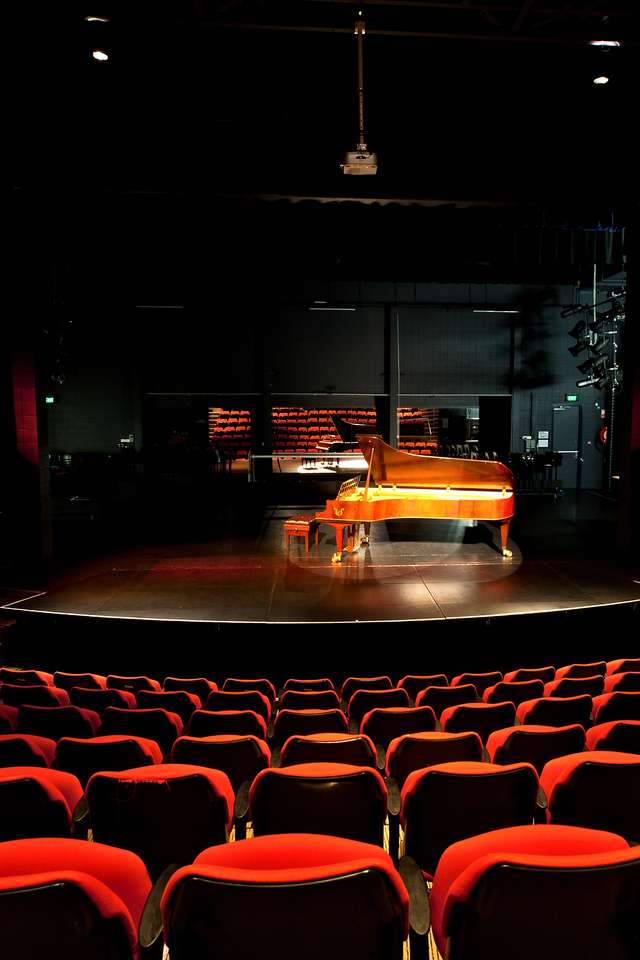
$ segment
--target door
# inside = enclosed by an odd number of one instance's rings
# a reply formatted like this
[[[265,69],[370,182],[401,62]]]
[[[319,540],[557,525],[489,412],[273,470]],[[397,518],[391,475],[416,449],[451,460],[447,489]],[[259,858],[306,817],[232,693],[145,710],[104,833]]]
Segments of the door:
[[[562,463],[557,469],[558,485],[565,489],[580,489],[580,437],[581,409],[579,405],[563,405],[559,404],[554,406],[553,413],[553,451],[562,455]]]

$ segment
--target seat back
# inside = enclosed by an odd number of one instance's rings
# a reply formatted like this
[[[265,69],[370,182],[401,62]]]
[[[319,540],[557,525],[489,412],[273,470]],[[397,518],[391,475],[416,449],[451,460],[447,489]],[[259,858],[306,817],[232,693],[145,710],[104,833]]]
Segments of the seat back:
[[[376,690],[389,689],[393,687],[390,677],[386,676],[379,676],[375,677],[349,677],[343,681],[340,692],[340,697],[344,704],[348,704],[354,693],[358,690]]]
[[[521,681],[501,681],[485,690],[483,697],[484,701],[488,703],[512,702],[516,707],[524,701],[544,696],[544,684],[539,678]]]
[[[53,678],[54,686],[69,691],[74,687],[79,687],[87,689],[105,689],[106,685],[106,677],[100,675],[88,673],[72,673],[56,671]]]
[[[612,674],[606,677],[604,689],[606,693],[617,691],[636,692],[640,691],[640,671],[629,671],[627,672]]]
[[[276,691],[272,682],[265,678],[228,678],[224,681],[223,688],[224,691],[239,692],[244,691],[257,690],[268,698],[272,704],[276,698]]]
[[[520,668],[509,672],[504,675],[504,680],[510,682],[515,682],[535,679],[539,679],[545,683],[552,681],[555,677],[555,669],[552,665],[539,668]]]
[[[273,746],[281,746],[290,736],[299,735],[308,735],[316,733],[348,733],[348,723],[346,717],[342,711],[334,709],[332,710],[314,710],[300,711],[282,710],[277,713],[273,726],[272,740]]]
[[[640,671],[640,658],[624,658],[622,659],[614,660],[607,662],[607,674],[609,675],[622,672],[635,671]]]
[[[544,697],[573,697],[581,695],[597,696],[603,692],[604,688],[604,677],[600,674],[586,677],[561,677],[544,685]]]
[[[283,693],[280,699],[279,705],[279,709],[301,710],[312,709],[340,709],[340,701],[337,693],[333,690],[304,691],[292,690],[288,690]]]
[[[94,841],[133,851],[143,860],[153,880],[170,864],[183,864],[192,862],[199,852],[211,845],[226,842],[230,825],[228,805],[224,795],[216,790],[212,781],[226,775],[194,766],[165,764],[139,771],[134,769],[119,773],[98,772],[89,779],[86,794],[90,812]]]
[[[349,720],[359,727],[365,714],[376,708],[399,707],[410,707],[410,700],[406,690],[399,688],[389,688],[380,690],[356,690],[348,702],[348,712]]]
[[[3,683],[0,692],[4,704],[19,707],[23,705],[52,706],[61,706],[70,703],[67,691],[55,687],[43,684],[28,685]]]
[[[405,852],[416,860],[422,870],[433,875],[442,852],[453,843],[468,837],[505,827],[531,823],[534,815],[538,788],[538,778],[534,769],[526,764],[503,766],[485,763],[449,763],[433,767],[425,771],[416,771],[406,779],[402,792],[401,820],[405,826]]]
[[[201,708],[201,701],[197,695],[186,691],[152,691],[140,690],[137,695],[137,704],[139,708],[160,708],[178,714],[185,725],[195,710]]]
[[[369,737],[361,734],[331,733],[320,733],[306,736],[296,735],[289,737],[283,746],[280,755],[280,767],[310,763],[344,763],[352,765],[376,767],[376,753],[374,744]]]
[[[640,720],[640,692],[616,690],[593,698],[593,721],[595,725],[613,720]]]
[[[328,678],[314,678],[310,679],[290,678],[284,683],[283,691],[317,692],[327,690],[334,690],[334,685],[332,680]]]
[[[57,784],[56,772],[39,768],[13,767],[0,770],[0,842],[35,837],[69,837],[71,828],[71,812],[68,800]],[[80,800],[81,789],[75,799]],[[43,774],[54,774],[50,778]]]
[[[387,748],[391,740],[406,734],[418,732],[428,732],[436,730],[436,719],[433,709],[427,706],[420,707],[401,707],[375,708],[364,715],[360,727],[360,732],[370,737],[375,744]]]
[[[73,738],[62,738],[57,744],[55,764],[57,768],[75,775],[84,787],[91,776],[98,771],[120,771],[155,764],[162,763],[162,751],[155,741],[129,735],[98,736],[90,739]]]
[[[250,790],[250,818],[253,824],[254,835],[289,833],[314,833],[342,837],[382,846],[384,821],[386,816],[386,789],[380,773],[369,767],[358,767],[345,764],[310,763],[262,771],[256,778]]]
[[[605,676],[607,665],[605,661],[587,663],[579,663],[563,666],[556,669],[556,679],[565,678],[579,678],[592,677],[598,675]]]
[[[430,706],[439,720],[443,710],[450,706],[466,703],[476,702],[478,698],[475,686],[468,684],[444,687],[437,686],[428,688],[420,692],[416,699],[416,706]]]
[[[193,678],[165,677],[163,684],[163,690],[168,691],[183,690],[197,695],[203,704],[205,703],[209,694],[217,689],[216,683],[205,678]]]
[[[229,777],[233,789],[236,793],[243,782],[251,782],[260,771],[268,767],[270,762],[270,752],[266,742],[254,736],[216,735],[202,738],[187,736],[180,737],[174,744],[171,756],[172,763],[183,763],[221,770]]]
[[[570,725],[563,727],[555,727],[535,725],[523,725],[501,729],[491,734],[487,742],[487,751],[491,762],[499,764],[510,764],[522,762],[530,763],[540,775],[547,761],[558,757],[583,750],[585,745],[585,729],[578,725]]]
[[[80,737],[93,737],[97,732],[100,725],[100,716],[93,711],[74,706],[44,707],[25,705],[19,708],[19,728],[21,732],[33,734],[57,740],[65,736]]]
[[[107,683],[107,688],[125,690],[135,694],[141,690],[154,690],[158,691],[161,689],[158,681],[152,678],[143,675],[135,676],[108,675],[106,679]]]
[[[442,712],[440,720],[443,731],[455,733],[470,731],[477,733],[484,744],[493,732],[503,727],[510,726],[515,723],[515,708],[512,702],[463,704],[447,708]]]
[[[0,768],[15,766],[49,767],[54,759],[56,744],[51,739],[33,735],[12,733],[10,734],[0,734]]]
[[[401,788],[408,777],[413,771],[448,762],[474,761],[481,762],[483,755],[483,746],[480,737],[474,732],[455,733],[441,732],[405,735],[391,742],[388,749],[386,771],[387,775],[393,777]]]
[[[587,750],[603,750],[636,754],[640,754],[640,721],[628,720],[612,721],[592,727],[587,733]]]
[[[104,711],[102,725],[100,731],[100,735],[121,734],[129,734],[153,740],[157,743],[165,756],[168,754],[176,738],[181,735],[183,724],[178,714],[161,709],[124,709],[109,707]]]
[[[53,685],[53,675],[43,671],[28,669],[19,669],[3,667],[0,670],[0,682],[12,685]]]
[[[485,691],[504,679],[501,671],[492,671],[481,673],[464,673],[452,678],[451,686],[459,686],[471,684],[475,687],[478,697],[482,698]]]
[[[591,724],[592,697],[585,694],[574,697],[545,697],[530,701],[526,701],[518,706],[516,713],[519,723],[552,726],[564,726],[578,724],[586,728]]]
[[[270,721],[271,715],[271,701],[260,691],[249,690],[245,691],[213,691],[207,698],[205,709],[211,711],[251,711],[262,717],[267,725]]]
[[[76,706],[95,711],[101,715],[107,707],[115,707],[123,709],[134,709],[138,706],[134,692],[117,689],[100,689],[73,687],[69,692],[71,703]]]
[[[264,718],[252,711],[244,710],[219,710],[215,711],[199,710],[194,712],[189,723],[187,731],[190,736],[201,737],[229,734],[236,736],[254,736],[262,740],[266,740],[267,728]]]
[[[401,678],[398,683],[398,687],[406,690],[411,700],[414,701],[419,693],[423,690],[431,686],[448,686],[448,678],[443,674],[435,674],[431,675],[407,675]]]

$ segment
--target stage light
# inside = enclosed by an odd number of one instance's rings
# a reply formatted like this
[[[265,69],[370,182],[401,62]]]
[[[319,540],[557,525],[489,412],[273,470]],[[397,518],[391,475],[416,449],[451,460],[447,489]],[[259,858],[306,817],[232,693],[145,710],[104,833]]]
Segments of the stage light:
[[[596,366],[596,359],[589,358],[581,364],[576,367],[582,374],[585,374]]]
[[[568,348],[569,352],[575,357],[576,357],[581,353],[589,348],[591,344],[588,340],[579,340],[576,344]]]
[[[609,82],[609,78],[608,77],[603,75],[604,76],[598,76],[593,79],[593,83],[596,85],[604,85],[608,83]]]
[[[92,52],[92,59],[103,62],[109,60],[109,56],[104,50],[94,49]]]
[[[603,48],[615,48],[621,46],[620,42],[615,40],[593,40],[589,42],[591,46]]]
[[[85,22],[93,22],[106,23],[110,22],[110,18],[103,16],[85,16]]]
[[[577,340],[582,332],[586,329],[586,324],[584,320],[579,320],[573,328],[573,329],[567,334]]]

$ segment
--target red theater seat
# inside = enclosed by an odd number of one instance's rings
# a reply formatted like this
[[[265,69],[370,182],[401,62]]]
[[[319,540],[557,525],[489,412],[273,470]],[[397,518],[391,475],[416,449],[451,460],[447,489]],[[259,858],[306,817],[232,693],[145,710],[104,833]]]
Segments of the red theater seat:
[[[287,960],[403,960],[403,942],[408,935],[409,897],[388,855],[377,846],[329,836],[298,834],[260,837],[203,851],[194,864],[178,871],[170,880],[161,903],[166,940],[173,960],[192,960],[205,957],[272,958]],[[260,918],[260,922],[246,923],[246,917]]]
[[[484,744],[494,731],[515,724],[515,707],[511,701],[495,703],[479,703],[463,704],[447,708],[442,713],[440,719],[441,726],[443,731],[453,733],[474,732],[478,734]]]
[[[253,679],[249,678],[227,678],[222,686],[224,691],[238,692],[252,690],[256,690],[262,693],[273,703],[276,698],[276,691],[274,686],[268,679],[262,678]]]
[[[44,707],[25,705],[19,708],[19,721],[18,728],[21,733],[33,734],[51,739],[56,741],[65,736],[86,737],[95,736],[100,727],[100,716],[93,711],[73,706],[55,707]]]
[[[3,667],[0,670],[0,682],[12,685],[27,685],[31,686],[38,685],[53,685],[53,675],[43,671],[27,669],[18,669]]]
[[[153,708],[160,708],[178,714],[185,725],[194,711],[202,706],[200,699],[197,695],[186,691],[150,691],[140,690],[136,696],[138,708],[144,709]]]
[[[616,691],[611,693],[606,693],[593,698],[593,723],[598,724],[613,720],[640,720],[640,692],[628,692]]]
[[[161,764],[117,772],[97,772],[88,782],[86,793],[94,840],[134,851],[144,862],[154,880],[171,864],[181,865],[190,862],[204,849],[212,844],[225,842],[233,822],[234,794],[227,774],[217,770],[184,764]]]
[[[190,678],[166,677],[163,683],[163,691],[183,690],[195,694],[200,698],[201,703],[205,703],[210,693],[218,689],[217,684],[206,678]]]
[[[30,766],[14,766],[0,769],[0,841],[34,837],[51,836],[70,837],[72,828],[72,815],[82,796],[82,788],[76,777],[62,771]]]
[[[555,668],[552,666],[537,668],[520,668],[509,672],[504,675],[504,681],[509,682],[515,682],[538,679],[546,683],[555,679]]]
[[[590,724],[591,720],[592,700],[587,694],[574,697],[546,697],[524,702],[518,706],[516,713],[517,719],[520,724],[534,724],[550,726],[562,726],[578,724],[586,729]]]
[[[283,688],[284,692],[291,691],[308,692],[326,690],[334,690],[334,683],[328,678],[316,678],[308,679],[290,678],[285,683]]]
[[[596,696],[602,693],[604,688],[604,677],[600,675],[594,675],[590,677],[572,678],[562,677],[544,685],[544,697],[573,697],[586,694],[592,697]]]
[[[138,706],[135,694],[129,691],[114,689],[101,689],[74,687],[69,692],[71,703],[76,706],[102,714],[107,707],[116,707],[124,709],[134,709]]]
[[[348,724],[346,716],[339,710],[314,710],[300,711],[282,710],[277,713],[273,726],[272,741],[274,746],[280,746],[290,737],[296,735],[308,735],[316,733],[348,733]]]
[[[266,695],[256,690],[246,691],[215,691],[210,694],[206,702],[206,710],[211,711],[251,711],[262,717],[268,726],[271,718],[271,702]]]
[[[619,721],[615,720],[593,726],[587,731],[586,740],[587,750],[604,750],[636,754],[640,754],[640,720],[623,720]]]
[[[504,960],[565,960],[569,957],[633,959],[637,952],[637,919],[640,909],[640,851],[629,849],[622,838],[606,832],[545,825],[497,830],[456,843],[444,852],[437,869],[431,893],[432,929],[438,951],[454,960],[494,957]]]
[[[254,736],[236,736],[227,734],[202,737],[183,736],[176,741],[173,748],[171,758],[172,763],[183,763],[221,770],[229,777],[233,789],[236,794],[244,783],[250,783],[261,770],[269,767],[271,755],[267,742]]]
[[[604,692],[607,693],[622,691],[627,692],[640,692],[640,672],[630,672],[618,673],[606,676],[605,679]]]
[[[316,833],[349,838],[383,846],[383,829],[387,811],[387,793],[383,778],[375,769],[339,763],[310,763],[265,770],[258,774],[251,787],[249,797],[249,818],[252,822],[255,836],[278,833]]]
[[[533,820],[539,783],[535,770],[530,764],[516,764],[505,766],[487,763],[458,762],[447,763],[416,771],[409,775],[402,789],[400,818],[405,831],[405,853],[416,861],[425,874],[432,876],[445,849],[453,843],[486,831],[529,823]]]
[[[546,763],[554,758],[583,750],[585,745],[585,730],[579,725],[571,725],[560,727],[537,725],[513,726],[493,732],[487,740],[486,747],[490,761],[499,764],[509,764],[521,762],[531,763],[540,775]]]
[[[416,706],[430,706],[439,720],[442,713],[446,708],[460,704],[477,702],[478,698],[475,686],[468,684],[456,686],[444,687],[440,686],[430,687],[420,692],[416,698]]]
[[[569,678],[579,678],[592,677],[598,675],[604,676],[606,672],[607,664],[603,661],[588,663],[577,663],[557,668],[555,677],[556,679]]]
[[[482,761],[483,753],[482,741],[476,732],[467,732],[458,734],[443,732],[435,732],[405,735],[392,741],[387,751],[386,764],[386,775],[394,779],[401,789],[409,774],[417,770],[449,762],[462,761]]]
[[[332,690],[304,691],[289,690],[284,692],[281,697],[279,703],[279,709],[299,710],[316,709],[340,709],[340,701],[336,692]]]
[[[267,734],[267,726],[263,717],[252,711],[244,710],[230,710],[218,711],[198,710],[192,715],[187,731],[190,736],[201,737],[229,734],[236,736],[253,736],[261,740],[266,740]]]
[[[484,690],[483,699],[486,703],[503,703],[509,701],[516,707],[521,703],[544,695],[544,683],[537,679],[521,681],[502,681]]]
[[[364,716],[373,709],[380,708],[401,707],[410,708],[410,700],[406,690],[399,688],[391,688],[379,690],[357,690],[350,698],[347,709],[349,720],[358,729]]]
[[[376,708],[366,713],[361,721],[360,732],[369,737],[378,746],[386,750],[391,741],[405,734],[434,731],[436,727],[436,718],[432,709],[426,705],[422,707],[398,707]]]
[[[477,692],[478,697],[482,698],[485,690],[503,680],[503,674],[499,671],[482,673],[464,673],[454,677],[451,682],[451,686],[456,687],[470,684],[474,686]]]
[[[71,673],[56,671],[53,677],[53,682],[54,686],[69,691],[74,687],[79,687],[87,689],[106,689],[106,676],[89,673]]]
[[[144,676],[131,676],[109,675],[107,678],[107,688],[123,690],[131,692],[135,694],[141,690],[160,691],[161,687],[157,680]]]
[[[423,690],[431,686],[448,686],[448,678],[443,674],[435,674],[431,675],[407,675],[400,679],[398,683],[398,687],[406,690],[411,700],[414,701],[419,693]]]
[[[354,693],[358,690],[376,690],[389,689],[393,687],[391,679],[387,676],[379,676],[375,677],[349,677],[343,681],[340,692],[340,697],[343,703],[348,704]]]
[[[168,755],[175,740],[182,732],[183,726],[181,718],[177,714],[161,709],[123,709],[110,707],[105,710],[100,731],[100,735],[121,734],[128,734],[154,740],[159,746],[164,756]]]
[[[33,685],[11,685],[3,682],[0,692],[4,704],[17,707],[27,704],[41,706],[64,706],[70,703],[68,693],[64,690],[43,684]]]
[[[151,883],[143,862],[130,852],[79,840],[48,838],[36,840],[19,840],[3,843],[0,849],[2,872],[0,879],[0,925],[3,955],[9,960],[33,960],[49,957],[59,957],[65,960],[141,960],[138,933],[145,903],[151,891]]]
[[[9,733],[17,729],[18,719],[18,708],[0,704],[0,733]]]
[[[57,745],[55,761],[56,768],[72,773],[84,787],[92,775],[99,771],[118,771],[161,763],[163,758],[161,749],[155,741],[145,738],[128,735],[108,735],[88,738],[62,738]]]
[[[319,733],[306,736],[295,735],[288,738],[281,749],[279,763],[280,767],[310,763],[344,763],[352,765],[376,767],[376,752],[374,744],[369,737],[361,734],[335,733]]]
[[[635,671],[640,672],[640,658],[625,659],[612,660],[608,662],[606,671],[608,675],[624,672]]]
[[[12,733],[0,735],[0,767],[23,766],[50,767],[53,763],[55,755],[56,744],[54,740],[47,738],[33,735]]]
[[[622,835],[629,840],[640,841],[640,755],[599,750],[581,752],[552,760],[547,763],[541,775],[541,784],[546,794],[548,803],[547,818],[549,822],[613,831]]]

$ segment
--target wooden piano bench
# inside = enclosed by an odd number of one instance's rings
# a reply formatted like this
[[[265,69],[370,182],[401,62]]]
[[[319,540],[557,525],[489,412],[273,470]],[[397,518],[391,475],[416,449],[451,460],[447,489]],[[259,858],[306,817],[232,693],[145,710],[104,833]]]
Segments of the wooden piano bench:
[[[290,538],[295,536],[300,537],[304,537],[305,545],[305,551],[308,552],[309,546],[309,536],[315,534],[315,546],[318,547],[318,539],[319,525],[314,517],[299,516],[286,520],[284,525],[285,541],[285,549],[288,553],[289,548]]]

